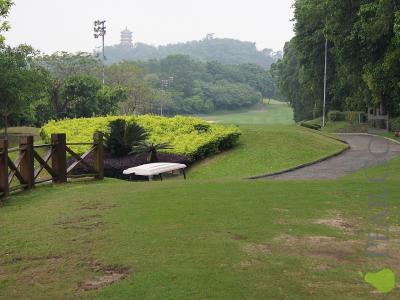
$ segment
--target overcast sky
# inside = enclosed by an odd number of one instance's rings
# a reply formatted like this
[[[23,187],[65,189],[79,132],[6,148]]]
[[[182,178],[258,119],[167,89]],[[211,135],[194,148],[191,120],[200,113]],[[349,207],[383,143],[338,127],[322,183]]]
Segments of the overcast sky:
[[[93,20],[98,19],[107,19],[107,28],[106,45],[111,45],[119,43],[120,31],[127,26],[134,34],[134,41],[157,45],[202,39],[207,33],[213,33],[220,38],[226,37],[255,42],[259,49],[270,48],[281,51],[285,42],[293,36],[293,25],[291,21],[293,14],[291,7],[293,0],[141,0],[15,0],[16,4],[12,9],[9,20],[12,28],[6,35],[8,43],[12,45],[26,43],[47,53],[63,50],[68,51],[91,51],[101,43],[93,38]]]

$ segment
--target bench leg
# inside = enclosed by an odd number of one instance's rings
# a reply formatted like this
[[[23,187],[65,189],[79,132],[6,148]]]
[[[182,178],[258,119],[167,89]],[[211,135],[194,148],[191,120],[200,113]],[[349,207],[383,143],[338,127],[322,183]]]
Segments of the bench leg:
[[[162,182],[163,180],[162,174],[159,174],[159,177]]]
[[[186,179],[186,173],[184,169],[182,169],[182,171],[185,181]]]

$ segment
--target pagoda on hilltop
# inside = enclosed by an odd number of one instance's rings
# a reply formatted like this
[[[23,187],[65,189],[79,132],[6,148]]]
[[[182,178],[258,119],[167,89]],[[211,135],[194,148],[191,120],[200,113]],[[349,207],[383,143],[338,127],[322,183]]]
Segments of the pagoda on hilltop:
[[[126,47],[133,47],[133,33],[127,28],[121,32],[121,38],[120,45]]]

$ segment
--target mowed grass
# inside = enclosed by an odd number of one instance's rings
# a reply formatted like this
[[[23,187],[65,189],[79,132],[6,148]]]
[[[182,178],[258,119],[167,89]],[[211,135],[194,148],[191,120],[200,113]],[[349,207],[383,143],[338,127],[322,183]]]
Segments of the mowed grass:
[[[224,177],[241,178],[269,174],[316,160],[340,151],[345,148],[344,144],[317,133],[294,125],[292,109],[285,103],[272,100],[265,100],[264,105],[258,109],[246,111],[203,117],[208,120],[217,122],[238,124],[243,133],[238,146],[231,150],[204,160],[194,165],[189,172],[190,179],[216,179]]]
[[[293,111],[287,103],[277,101],[272,99],[270,100],[265,100],[263,105],[259,107],[249,110],[245,110],[236,112],[232,112],[218,113],[211,115],[200,115],[199,117],[203,118],[211,122],[223,123],[236,124],[255,124],[278,125],[290,125],[294,124],[293,117]]]
[[[35,143],[40,143],[41,139],[39,135],[40,134],[40,130],[39,128],[31,127],[11,127],[8,129],[8,133],[9,147],[17,147],[19,144],[19,138],[22,136],[33,135],[35,140]],[[4,138],[4,129],[0,129],[0,138]]]
[[[197,181],[193,180],[144,183],[135,183],[111,180],[39,187],[34,191],[15,195],[4,203],[0,210],[0,298],[9,299],[307,299],[382,299],[381,295],[362,281],[359,272],[372,272],[388,267],[399,273],[399,228],[397,224],[399,212],[398,195],[400,191],[400,160],[396,159],[387,166],[370,169],[368,175],[375,178],[390,174],[384,183],[370,183],[363,172],[335,181],[301,182],[253,181],[245,180]],[[370,231],[388,234],[391,240],[381,242],[393,258],[374,258],[366,256],[367,235]],[[370,196],[384,193],[389,215],[384,221],[390,228],[388,233],[368,219],[381,211],[381,207],[369,208]],[[126,277],[85,292],[86,287],[102,282],[116,270],[123,270]],[[400,294],[398,289],[384,299],[399,299]]]
[[[345,148],[345,144],[325,136],[300,127],[284,125],[241,125],[239,127],[243,133],[238,146],[232,150],[220,154],[204,160],[194,165],[189,172],[190,179],[216,179],[224,177],[236,177],[243,178],[247,177],[267,174],[279,171],[305,163],[311,162],[339,151]]]

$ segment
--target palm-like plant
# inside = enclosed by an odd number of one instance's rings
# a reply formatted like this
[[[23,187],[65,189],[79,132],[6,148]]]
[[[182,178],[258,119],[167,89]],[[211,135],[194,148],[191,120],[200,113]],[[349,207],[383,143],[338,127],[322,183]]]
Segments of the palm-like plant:
[[[150,163],[154,163],[159,161],[158,156],[158,152],[162,150],[167,150],[173,148],[167,143],[161,143],[159,144],[151,143],[147,141],[143,141],[141,142],[140,142],[132,148],[132,153],[136,153],[137,154],[142,153],[146,153],[147,155],[147,162]]]
[[[124,156],[130,153],[132,148],[133,147],[145,142],[148,137],[148,133],[146,132],[144,128],[132,121],[127,121],[123,119],[118,119],[111,122],[109,126],[109,132],[105,136],[105,143],[108,150],[111,155],[118,157]]]

